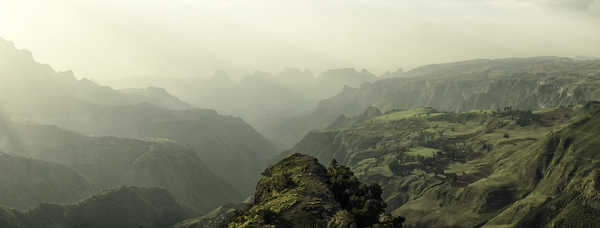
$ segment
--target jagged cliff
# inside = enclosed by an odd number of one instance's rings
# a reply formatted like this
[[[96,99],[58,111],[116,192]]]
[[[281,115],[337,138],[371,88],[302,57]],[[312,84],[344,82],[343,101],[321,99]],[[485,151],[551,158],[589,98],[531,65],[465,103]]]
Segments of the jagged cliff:
[[[323,163],[335,159],[350,167],[362,182],[381,184],[384,198],[393,214],[406,217],[406,227],[589,227],[597,223],[598,203],[597,196],[600,192],[596,185],[600,136],[600,103],[592,102],[572,108],[556,108],[533,112],[521,111],[509,108],[495,111],[476,111],[461,113],[444,113],[431,108],[388,112],[367,119],[351,118],[341,121],[333,128],[312,132],[287,153],[304,153],[315,156]]]
[[[321,101],[315,111],[309,114],[292,119],[279,128],[280,138],[285,139],[290,146],[311,130],[324,128],[341,114],[348,116],[358,115],[369,106],[374,106],[385,112],[396,109],[409,109],[423,107],[432,107],[442,111],[467,111],[473,109],[495,109],[509,106],[521,109],[537,109],[582,104],[588,101],[600,99],[600,60],[588,60],[584,61],[557,57],[535,57],[533,58],[515,58],[490,60],[486,59],[425,66],[400,74],[395,77],[364,84],[358,88],[347,87],[337,95]]]

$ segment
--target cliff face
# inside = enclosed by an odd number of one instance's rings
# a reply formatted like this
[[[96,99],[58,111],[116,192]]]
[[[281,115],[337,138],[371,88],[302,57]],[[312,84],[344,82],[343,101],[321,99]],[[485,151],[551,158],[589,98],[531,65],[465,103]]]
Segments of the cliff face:
[[[582,104],[587,101],[600,99],[600,61],[580,61],[567,58],[549,57],[537,57],[535,58],[523,58],[488,60],[476,60],[454,63],[425,66],[399,75],[401,77],[385,79],[364,84],[359,88],[347,88],[336,96],[321,101],[313,113],[292,119],[280,128],[282,138],[292,145],[306,133],[313,129],[320,129],[325,127],[342,114],[349,116],[358,115],[370,106],[374,106],[385,112],[396,109],[410,109],[422,107],[432,107],[442,111],[467,111],[473,109],[495,109],[509,106],[521,109],[537,109]]]
[[[390,79],[364,86],[359,89],[347,89],[344,93],[322,102],[316,110],[321,113],[339,113],[355,115],[371,105],[375,106],[385,111],[396,109],[408,109],[420,107],[432,107],[445,111],[467,111],[473,109],[490,109],[503,108],[509,106],[522,109],[536,109],[581,104],[586,101],[600,98],[600,73],[593,75],[569,78],[562,78],[558,75],[554,76],[546,75],[517,75],[510,77],[494,79],[477,78],[471,79],[454,78],[450,79],[444,78],[440,79],[400,78]]]
[[[498,112],[482,111],[463,113],[444,113],[431,109],[421,109],[389,112],[367,120],[349,119],[335,128],[312,132],[287,153],[304,153],[315,156],[324,164],[334,158],[349,166],[362,182],[381,184],[384,193],[383,197],[392,213],[407,218],[405,225],[411,227],[550,227],[566,225],[581,227],[597,223],[594,216],[587,216],[598,212],[596,196],[599,192],[594,183],[597,171],[598,133],[600,129],[599,115],[600,105],[594,102],[575,108],[556,108],[532,113],[507,109]]]
[[[25,228],[54,227],[75,228],[79,227],[98,228],[112,227],[117,228],[145,227],[152,228],[162,228],[169,227],[187,215],[184,209],[165,191],[161,189],[129,187],[125,187],[107,191],[70,205],[42,204],[35,208],[24,212],[0,208],[0,226],[6,228]]]

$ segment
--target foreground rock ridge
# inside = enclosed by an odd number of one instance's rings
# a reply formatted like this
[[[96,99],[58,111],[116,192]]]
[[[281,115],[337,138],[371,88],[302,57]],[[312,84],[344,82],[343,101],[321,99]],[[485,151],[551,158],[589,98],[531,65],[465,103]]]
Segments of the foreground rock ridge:
[[[213,218],[220,220],[220,224],[209,221],[209,217],[187,220],[175,226],[179,228],[208,227],[365,227],[401,227],[404,219],[400,217],[394,218],[385,213],[385,204],[381,198],[381,188],[377,185],[364,185],[359,182],[348,168],[334,163],[327,169],[311,156],[300,154],[292,154],[265,170],[257,185],[254,201],[240,209],[224,210],[219,216],[216,211]]]

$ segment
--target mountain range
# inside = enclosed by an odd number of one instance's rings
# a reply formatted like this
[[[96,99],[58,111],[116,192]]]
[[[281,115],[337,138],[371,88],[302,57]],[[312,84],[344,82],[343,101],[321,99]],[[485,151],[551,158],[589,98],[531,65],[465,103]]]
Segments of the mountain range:
[[[508,106],[520,109],[537,109],[582,104],[588,101],[600,99],[600,60],[582,60],[560,57],[532,57],[530,58],[483,59],[451,63],[428,65],[397,74],[392,77],[364,84],[358,88],[347,87],[340,93],[332,97],[322,100],[312,112],[289,119],[277,127],[274,134],[279,136],[283,144],[291,146],[311,130],[324,128],[341,115],[350,116],[359,115],[370,106],[376,107],[384,112],[399,109],[430,107],[443,111],[466,111],[474,109],[501,109]]]
[[[79,79],[71,72],[58,72],[49,66],[35,61],[32,54],[0,38],[0,167],[0,227],[15,228],[53,227],[166,227],[187,228],[212,227],[590,227],[598,223],[600,191],[598,168],[600,141],[600,59],[588,57],[548,57],[481,59],[422,66],[409,71],[390,72],[378,77],[368,71],[345,68],[328,70],[316,75],[307,70],[286,69],[276,75],[258,71],[234,82],[225,72],[218,72],[210,79],[173,79],[159,87],[116,89],[85,79]]]
[[[0,74],[3,82],[0,86],[0,109],[10,119],[21,122],[31,122],[44,125],[54,125],[89,136],[111,136],[137,139],[160,138],[168,139],[182,145],[189,145],[200,160],[209,161],[205,163],[211,171],[233,185],[237,191],[246,194],[252,191],[251,185],[257,180],[261,169],[266,165],[265,160],[276,152],[274,145],[240,118],[221,115],[212,110],[194,108],[169,94],[165,90],[157,88],[118,90],[99,85],[87,79],[76,79],[71,72],[56,72],[49,66],[36,62],[28,51],[17,49],[9,42],[0,39]],[[228,167],[238,167],[233,170]]]
[[[351,168],[360,180],[366,183],[376,183],[382,186],[384,199],[393,215],[406,217],[406,227],[587,227],[598,222],[593,214],[598,213],[596,197],[600,192],[595,183],[597,179],[597,161],[600,125],[600,102],[590,102],[583,105],[545,109],[533,112],[509,108],[498,110],[478,110],[467,112],[444,112],[429,108],[383,112],[373,107],[356,117],[338,121],[329,128],[309,133],[303,140],[285,154],[302,153],[314,156],[325,164],[334,159]]]

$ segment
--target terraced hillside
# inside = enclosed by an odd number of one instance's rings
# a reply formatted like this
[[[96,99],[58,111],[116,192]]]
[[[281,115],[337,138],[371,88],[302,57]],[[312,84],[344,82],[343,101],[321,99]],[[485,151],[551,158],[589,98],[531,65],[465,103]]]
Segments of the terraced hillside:
[[[590,227],[589,224],[596,224],[600,207],[597,167],[600,161],[600,103],[592,102],[580,106],[548,109],[532,112],[515,110],[508,108],[490,111],[482,110],[458,113],[445,113],[428,108],[380,113],[375,107],[355,118],[340,118],[328,129],[312,132],[287,153],[305,153],[317,157],[323,164],[333,159],[351,167],[361,181],[380,184],[383,188],[384,198],[394,215],[400,215],[407,218],[406,227],[568,227]]]

